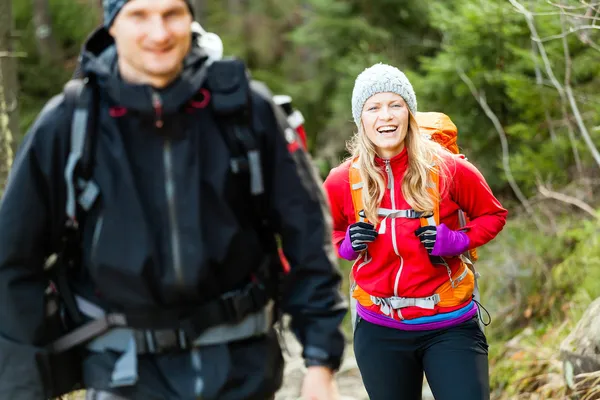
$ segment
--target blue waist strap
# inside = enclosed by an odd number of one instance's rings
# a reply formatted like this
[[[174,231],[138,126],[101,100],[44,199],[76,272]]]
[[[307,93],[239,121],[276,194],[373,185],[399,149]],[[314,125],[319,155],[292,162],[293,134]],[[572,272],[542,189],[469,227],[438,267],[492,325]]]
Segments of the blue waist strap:
[[[438,314],[430,316],[421,317],[409,320],[403,320],[402,323],[407,324],[421,324],[451,320],[459,317],[465,314],[471,310],[474,306],[474,301],[470,301],[466,306],[459,309],[451,312]]]

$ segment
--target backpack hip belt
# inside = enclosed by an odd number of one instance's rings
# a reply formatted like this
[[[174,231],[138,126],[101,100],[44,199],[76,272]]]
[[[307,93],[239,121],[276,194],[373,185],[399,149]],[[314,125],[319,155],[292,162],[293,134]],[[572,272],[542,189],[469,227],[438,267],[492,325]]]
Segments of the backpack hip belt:
[[[74,296],[78,310],[92,320],[87,322],[53,342],[49,347],[52,352],[59,353],[89,342],[116,328],[125,328],[152,333],[164,331],[177,331],[177,337],[185,338],[180,344],[168,344],[165,349],[153,346],[150,339],[147,346],[139,346],[147,349],[149,353],[157,353],[174,348],[185,348],[190,344],[206,344],[220,339],[220,343],[243,338],[265,333],[264,328],[255,331],[249,328],[260,325],[260,320],[265,319],[264,314],[271,310],[271,295],[262,283],[252,281],[242,289],[226,293],[211,301],[188,308],[158,309],[154,308],[140,311],[106,312],[101,308],[83,298]],[[247,331],[232,332],[245,324],[249,325]],[[221,336],[215,336],[215,332],[220,332]]]
[[[273,301],[269,301],[263,308],[244,317],[238,322],[231,324],[223,324],[210,327],[194,338],[190,338],[184,329],[158,329],[154,330],[127,328],[114,328],[89,342],[86,346],[89,350],[99,352],[109,351],[125,352],[131,339],[135,339],[137,354],[157,354],[203,346],[232,342],[266,334],[271,329],[273,320]],[[76,299],[82,313],[93,318],[98,319],[106,317],[104,310],[82,298],[78,296]]]
[[[161,354],[189,350],[199,347],[232,342],[263,335],[270,331],[273,321],[273,301],[266,296],[264,288],[252,283],[241,291],[227,294],[198,308],[189,310],[190,317],[180,320],[177,325],[171,316],[176,310],[130,314],[105,313],[103,309],[80,297],[74,297],[81,313],[94,319],[54,342],[51,347],[53,351],[59,353],[85,343],[88,350],[95,352],[115,351],[121,353],[113,368],[111,387],[129,386],[138,381],[137,356],[141,354]],[[141,329],[138,324],[152,326],[157,323],[158,329]],[[133,315],[133,324],[128,323]],[[166,324],[167,328],[163,328],[162,324]]]
[[[453,286],[449,280],[438,287],[432,295],[424,297],[408,297],[392,296],[384,298],[370,295],[363,290],[358,284],[354,283],[354,289],[351,295],[364,307],[369,307],[373,305],[378,305],[384,313],[389,314],[389,310],[398,310],[408,307],[416,307],[433,310],[437,305],[443,307],[447,307],[457,305],[465,302],[473,296],[473,285],[474,275],[465,263],[461,263],[461,267],[452,278]],[[462,285],[463,281],[466,285]]]

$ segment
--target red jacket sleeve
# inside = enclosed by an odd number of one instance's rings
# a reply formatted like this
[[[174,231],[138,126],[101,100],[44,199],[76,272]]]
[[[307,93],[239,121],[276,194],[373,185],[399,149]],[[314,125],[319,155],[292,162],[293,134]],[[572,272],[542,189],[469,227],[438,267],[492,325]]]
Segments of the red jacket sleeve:
[[[470,220],[465,229],[470,240],[469,249],[481,246],[493,239],[502,229],[505,224],[508,212],[500,203],[493,193],[482,174],[468,160],[458,157],[454,157],[450,169],[453,183],[450,187],[450,196],[468,216]]]
[[[330,205],[333,222],[333,226],[332,241],[335,246],[339,257],[339,247],[345,236],[347,228],[350,223],[345,211],[350,197],[349,188],[349,172],[345,163],[333,169],[325,180],[324,186]]]

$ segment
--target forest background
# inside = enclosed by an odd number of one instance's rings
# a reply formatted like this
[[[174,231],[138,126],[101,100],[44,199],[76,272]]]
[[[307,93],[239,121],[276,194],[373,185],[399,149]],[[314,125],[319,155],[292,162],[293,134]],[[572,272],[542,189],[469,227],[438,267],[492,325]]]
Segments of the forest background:
[[[246,60],[254,78],[267,82],[275,93],[290,94],[305,117],[310,152],[323,177],[346,156],[345,143],[354,132],[350,104],[352,86],[358,73],[375,62],[391,63],[406,72],[416,89],[419,111],[442,111],[458,125],[460,150],[483,172],[492,188],[510,212],[509,223],[495,241],[479,250],[483,302],[493,318],[488,330],[493,399],[586,397],[561,354],[560,345],[595,299],[600,298],[600,151],[600,3],[583,0],[457,0],[194,0],[197,18],[207,31],[218,33],[225,43],[225,53]],[[100,0],[0,0],[0,182],[4,182],[19,143],[45,102],[60,91],[72,73],[83,40],[102,21]]]

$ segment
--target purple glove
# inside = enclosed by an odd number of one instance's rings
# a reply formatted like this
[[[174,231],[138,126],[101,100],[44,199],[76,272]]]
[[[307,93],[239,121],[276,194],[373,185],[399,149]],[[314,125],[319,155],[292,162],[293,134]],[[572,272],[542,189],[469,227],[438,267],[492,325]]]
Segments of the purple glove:
[[[359,253],[367,248],[367,244],[374,241],[378,234],[373,225],[365,222],[358,222],[349,226],[346,232],[345,238],[342,242],[339,248],[339,256],[347,260],[354,260],[358,257]]]
[[[428,226],[422,227],[416,230],[415,233],[427,250],[430,255],[448,257],[460,255],[468,249],[470,241],[466,233],[461,231],[455,231],[450,229],[443,223],[437,226]]]

